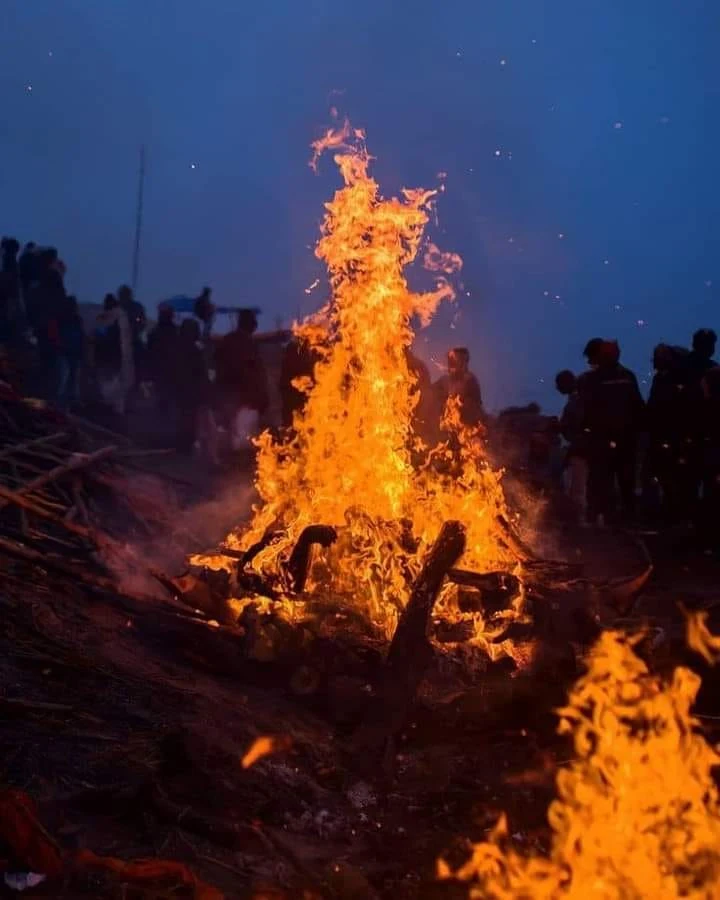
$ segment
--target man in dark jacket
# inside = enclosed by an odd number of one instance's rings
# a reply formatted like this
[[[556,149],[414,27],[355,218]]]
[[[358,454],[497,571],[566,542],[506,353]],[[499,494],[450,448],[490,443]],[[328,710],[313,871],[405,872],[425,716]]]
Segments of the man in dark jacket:
[[[156,393],[160,406],[165,409],[171,403],[174,390],[174,371],[178,338],[178,329],[174,320],[175,313],[173,308],[167,304],[161,303],[158,309],[158,321],[155,327],[150,331],[147,342],[146,361],[146,374],[154,384]]]
[[[703,463],[703,449],[707,404],[703,389],[703,380],[708,371],[718,365],[713,358],[717,339],[715,332],[710,329],[700,329],[693,336],[691,351],[680,360],[673,375],[678,393],[678,402],[673,416],[674,428],[677,438],[673,449],[676,462],[676,475],[674,489],[677,496],[679,518],[686,520],[694,520],[698,512]]]
[[[655,346],[653,357],[654,375],[647,405],[646,420],[649,441],[646,459],[646,486],[659,485],[662,493],[662,512],[666,522],[671,524],[680,521],[688,512],[688,481],[684,422],[685,416],[685,393],[682,374],[688,353],[685,348],[663,344]]]
[[[258,325],[256,312],[250,308],[239,311],[236,329],[220,340],[215,355],[216,381],[219,391],[227,425],[230,426],[241,409],[254,410],[260,418],[265,412],[269,404],[269,394],[266,370],[257,344],[253,337]]]
[[[604,522],[613,509],[613,496],[617,485],[624,517],[631,520],[634,515],[637,447],[637,439],[643,423],[644,404],[635,375],[620,364],[620,350],[616,341],[604,341],[596,356],[596,368],[584,373],[579,382],[579,396],[582,403],[583,429],[588,439],[588,457],[587,516],[589,522],[596,524],[601,517]]]
[[[578,387],[578,379],[571,370],[563,370],[556,375],[556,387],[559,393],[567,398],[559,423],[560,432],[567,444],[564,462],[564,482],[566,491],[577,511],[584,517],[586,509],[587,475],[587,439],[584,431],[583,408]]]
[[[85,352],[85,336],[83,324],[79,311],[78,302],[76,296],[68,296],[61,305],[58,320],[59,343],[58,348],[58,363],[57,404],[62,409],[68,409],[80,402],[80,372]]]
[[[482,424],[484,419],[484,412],[480,385],[475,375],[471,372],[469,364],[470,358],[468,349],[464,347],[457,347],[448,352],[447,373],[436,382],[435,389],[438,397],[441,414],[445,410],[447,402],[450,398],[458,398],[460,409],[460,416],[462,424],[469,427],[476,427]]]

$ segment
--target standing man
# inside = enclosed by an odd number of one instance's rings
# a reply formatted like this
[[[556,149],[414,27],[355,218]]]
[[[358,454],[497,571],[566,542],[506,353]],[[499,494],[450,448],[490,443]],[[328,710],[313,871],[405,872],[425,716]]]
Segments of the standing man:
[[[456,398],[459,402],[460,418],[463,425],[473,428],[482,424],[485,416],[480,385],[476,377],[470,370],[470,355],[467,347],[457,347],[449,351],[447,361],[447,374],[443,376],[436,382],[435,387],[441,410],[445,410],[447,402],[450,398]]]
[[[221,339],[216,351],[216,381],[221,397],[221,401],[234,450],[246,448],[259,429],[260,419],[269,406],[269,392],[266,370],[256,342],[253,336],[258,327],[256,310],[243,309],[239,311],[236,329]]]
[[[592,524],[605,523],[614,510],[614,496],[616,488],[620,498],[622,516],[627,521],[634,519],[635,505],[637,443],[644,416],[644,404],[635,375],[620,363],[620,349],[617,341],[604,341],[594,357],[596,367],[583,374],[579,380],[579,395],[582,406],[583,431],[588,435],[587,519]]]

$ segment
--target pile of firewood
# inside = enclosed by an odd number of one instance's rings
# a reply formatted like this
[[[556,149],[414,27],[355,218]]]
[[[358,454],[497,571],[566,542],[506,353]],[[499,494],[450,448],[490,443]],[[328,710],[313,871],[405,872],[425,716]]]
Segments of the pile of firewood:
[[[107,552],[127,542],[149,541],[161,535],[171,541],[178,498],[168,482],[145,470],[148,460],[159,452],[138,450],[128,439],[77,417],[64,415],[36,400],[24,398],[4,386],[0,395],[0,553],[41,565],[46,569],[74,576],[81,581],[110,586],[104,579],[109,573],[106,563]]]

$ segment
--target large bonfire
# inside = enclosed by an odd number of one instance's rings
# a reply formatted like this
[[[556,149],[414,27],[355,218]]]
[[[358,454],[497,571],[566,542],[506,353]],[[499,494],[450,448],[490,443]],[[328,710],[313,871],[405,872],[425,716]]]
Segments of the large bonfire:
[[[279,441],[266,432],[258,439],[257,502],[250,525],[229,536],[227,546],[244,551],[272,531],[275,539],[251,560],[254,571],[267,578],[278,575],[303,529],[312,524],[332,525],[338,532],[338,542],[314,556],[305,595],[349,603],[370,623],[390,635],[426,551],[447,519],[460,520],[468,534],[462,566],[480,572],[515,566],[518,558],[503,539],[497,519],[506,513],[499,475],[486,464],[477,434],[462,427],[456,407],[445,410],[446,434],[453,433],[453,450],[447,441],[426,448],[412,426],[419,390],[407,355],[414,337],[413,325],[427,325],[440,303],[455,297],[449,278],[463,265],[457,254],[441,253],[423,237],[436,190],[404,190],[401,198],[384,199],[369,172],[370,157],[362,133],[346,124],[314,143],[313,167],[325,150],[332,149],[344,183],[328,203],[316,254],[327,265],[332,299],[319,313],[296,326],[296,336],[308,342],[318,357],[312,382],[301,386],[307,393],[306,407],[295,419],[293,435]],[[426,267],[434,270],[435,288],[427,293],[411,293],[404,272],[422,249]],[[438,605],[458,616],[450,587]],[[487,626],[476,612],[473,631],[480,640]]]

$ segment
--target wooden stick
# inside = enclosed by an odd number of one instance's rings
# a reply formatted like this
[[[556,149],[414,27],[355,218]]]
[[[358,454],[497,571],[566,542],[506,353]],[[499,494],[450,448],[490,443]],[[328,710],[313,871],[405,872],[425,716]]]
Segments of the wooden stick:
[[[428,635],[430,619],[437,595],[448,572],[464,552],[466,535],[463,525],[455,520],[444,523],[435,542],[428,553],[392,640],[385,665],[377,703],[366,721],[359,729],[355,738],[355,746],[372,764],[374,755],[386,746],[395,733],[402,728],[423,676],[432,659],[432,647]]]
[[[8,458],[10,456],[16,455],[45,444],[54,442],[67,437],[66,432],[57,432],[57,433],[37,438],[23,442],[19,444],[12,444],[0,449],[0,460]]]
[[[81,570],[62,561],[46,555],[23,545],[5,539],[0,536],[0,550],[44,568],[53,569],[64,575],[68,576],[78,583],[82,583],[100,590],[115,593],[117,587],[109,580],[100,576],[88,577],[89,573],[86,567]]]
[[[26,483],[20,491],[5,493],[5,501],[0,501],[0,509],[11,503],[18,501],[6,496],[10,493],[18,495],[28,494],[65,475],[93,465],[107,458],[117,451],[115,446],[109,446],[90,454],[78,454],[71,457],[67,463],[56,467]]]
[[[40,517],[54,522],[67,530],[84,538],[93,540],[91,530],[66,520],[61,516],[40,505],[20,492],[11,490],[3,485],[0,486],[0,509],[4,508],[9,505],[14,505],[22,508]]]
[[[98,434],[103,434],[119,442],[130,446],[133,442],[125,436],[85,419],[72,414],[66,414],[66,419],[79,427]]]

